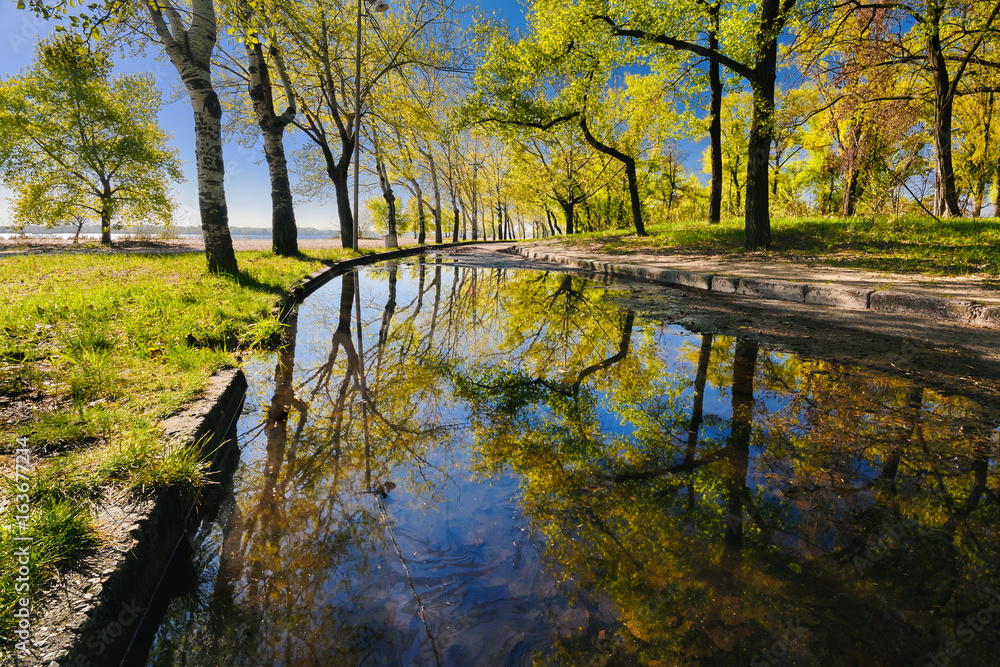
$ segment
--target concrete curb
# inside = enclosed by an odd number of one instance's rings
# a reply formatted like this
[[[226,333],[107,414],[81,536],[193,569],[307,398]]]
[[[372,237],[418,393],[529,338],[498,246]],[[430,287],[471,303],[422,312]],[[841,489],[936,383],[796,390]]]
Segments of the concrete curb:
[[[39,627],[57,629],[56,633],[33,645],[34,663],[48,667],[117,664],[127,655],[135,631],[142,623],[145,613],[181,540],[186,536],[197,507],[208,491],[232,475],[238,455],[235,440],[235,425],[241,411],[247,384],[244,374],[240,369],[225,369],[212,377],[203,395],[160,424],[171,446],[198,446],[210,465],[211,484],[184,498],[176,493],[160,493],[151,498],[131,503],[114,513],[115,522],[124,528],[124,533],[117,534],[98,563],[102,569],[99,577],[68,585],[61,594],[59,603],[50,606],[39,621]]]
[[[278,307],[278,320],[284,322],[294,307],[308,296],[316,291],[332,279],[345,273],[352,269],[394,259],[399,259],[419,255],[429,251],[474,245],[491,244],[500,244],[513,245],[511,241],[476,240],[463,242],[412,246],[396,250],[365,255],[344,260],[332,260],[323,268],[317,270],[305,277],[282,298]]]
[[[1000,328],[1000,306],[987,306],[975,302],[909,292],[867,289],[839,285],[741,277],[721,274],[711,274],[645,267],[629,264],[620,264],[536,251],[528,247],[516,246],[517,252],[528,259],[552,262],[596,272],[608,277],[621,277],[648,281],[662,284],[758,298],[826,306],[845,309],[904,314],[987,328]]]

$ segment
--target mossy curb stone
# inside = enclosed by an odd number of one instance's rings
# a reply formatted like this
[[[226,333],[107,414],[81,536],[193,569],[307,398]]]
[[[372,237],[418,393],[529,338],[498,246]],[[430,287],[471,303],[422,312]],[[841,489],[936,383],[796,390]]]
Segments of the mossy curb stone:
[[[113,665],[121,661],[170,560],[173,553],[192,521],[192,513],[209,486],[193,494],[167,493],[121,505],[109,500],[101,510],[103,523],[111,529],[110,543],[84,562],[55,590],[50,590],[32,644],[31,663],[51,667]],[[212,377],[204,394],[176,414],[160,423],[171,446],[198,446],[210,463],[210,475],[215,483],[225,482],[236,454],[235,425],[241,411],[247,384],[244,374],[240,369],[225,369]]]

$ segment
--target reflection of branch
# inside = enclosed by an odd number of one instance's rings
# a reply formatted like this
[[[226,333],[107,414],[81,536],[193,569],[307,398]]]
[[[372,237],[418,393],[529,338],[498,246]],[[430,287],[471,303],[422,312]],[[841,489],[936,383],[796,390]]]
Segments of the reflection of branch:
[[[373,400],[368,400],[368,407],[374,415],[393,431],[419,437],[422,436],[432,435],[443,430],[447,430],[446,426],[433,426],[425,430],[418,430],[406,427],[392,422],[381,413],[377,408]]]
[[[406,573],[407,581],[418,607],[418,615],[424,626],[425,632],[430,642],[436,663],[440,667],[441,663],[440,658],[433,635],[427,622],[424,611],[424,606],[419,594],[416,589],[410,570],[406,562],[395,535],[387,509],[382,498],[376,495],[375,497],[382,519],[385,524],[389,538]]]
[[[581,371],[573,385],[573,394],[575,398],[578,395],[579,389],[584,379],[590,375],[599,371],[607,368],[623,360],[627,357],[629,350],[634,320],[635,316],[634,312],[629,311],[626,316],[619,345],[619,350],[616,354],[609,358],[596,364],[592,365]]]
[[[631,564],[635,567],[639,565],[636,559],[632,554],[625,546],[617,535],[602,521],[600,517],[596,515],[592,508],[586,507],[586,515],[598,529],[598,530],[606,535],[617,546],[624,557],[628,559]]]
[[[626,473],[621,473],[611,476],[610,479],[616,483],[630,481],[650,479],[683,472],[688,472],[727,457],[731,454],[726,447],[722,449],[696,460],[688,461],[668,467],[660,467],[640,472]]]

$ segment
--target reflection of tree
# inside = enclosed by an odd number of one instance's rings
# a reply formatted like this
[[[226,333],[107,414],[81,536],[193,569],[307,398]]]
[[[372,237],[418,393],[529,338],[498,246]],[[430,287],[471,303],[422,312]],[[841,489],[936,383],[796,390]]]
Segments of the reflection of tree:
[[[522,510],[545,540],[543,560],[566,594],[590,613],[582,631],[557,639],[552,660],[575,664],[604,660],[611,664],[744,663],[780,641],[788,645],[792,663],[820,664],[868,660],[911,662],[936,649],[934,634],[955,638],[956,624],[983,607],[976,587],[996,581],[998,511],[992,417],[960,395],[946,395],[904,377],[888,377],[761,350],[752,340],[706,335],[692,339],[672,328],[654,326],[617,307],[604,290],[573,276],[444,267],[439,260],[374,270],[363,293],[350,275],[342,281],[335,331],[318,343],[303,335],[278,358],[258,466],[248,468],[229,520],[224,521],[212,603],[220,622],[210,628],[188,622],[188,646],[217,644],[244,619],[258,629],[231,650],[232,661],[352,664],[386,658],[394,643],[418,640],[376,619],[384,575],[373,563],[392,562],[402,568],[394,583],[422,614],[426,597],[401,544],[398,502],[434,506],[449,478],[455,428],[470,419],[478,470],[488,475],[515,471],[522,484]],[[432,614],[425,614],[418,632],[431,662],[444,642]],[[984,661],[992,630],[963,646],[963,662]],[[416,283],[416,298],[402,297],[401,279]],[[803,628],[790,638],[791,618]]]
[[[920,405],[925,391],[904,380],[869,377],[854,371],[760,352],[753,341],[704,338],[692,361],[694,382],[662,366],[648,375],[648,343],[619,344],[618,364],[604,368],[603,397],[594,397],[583,382],[579,406],[572,403],[574,379],[556,379],[532,364],[537,353],[523,352],[507,370],[482,367],[457,379],[465,397],[477,406],[477,435],[487,471],[510,466],[524,476],[524,505],[547,540],[547,559],[561,580],[573,580],[584,592],[612,594],[621,615],[621,625],[603,628],[616,642],[596,642],[593,633],[559,645],[560,661],[577,662],[597,651],[620,661],[690,663],[747,659],[777,642],[793,643],[792,652],[805,662],[843,655],[841,644],[848,636],[861,654],[916,660],[935,646],[918,628],[940,626],[931,610],[942,605],[905,578],[936,582],[933,587],[965,592],[964,613],[980,608],[968,605],[971,582],[994,581],[994,564],[986,571],[968,564],[997,561],[982,539],[991,533],[969,522],[980,498],[988,498],[988,438],[962,439],[970,430],[961,400],[938,397],[933,405]],[[928,454],[954,450],[958,442],[973,482],[964,502],[949,501],[950,466],[937,465],[937,483],[917,483],[906,471],[927,463]],[[860,543],[862,552],[873,539],[881,543],[862,584],[844,585],[860,576],[839,545]],[[914,515],[900,540],[892,523],[902,521],[906,503],[936,501],[944,519]],[[728,417],[704,416],[706,383],[731,397]],[[610,431],[587,401],[593,401],[634,427],[629,436]],[[913,609],[919,620],[884,617],[884,608]],[[804,628],[792,641],[782,620],[803,618]],[[644,365],[626,363],[630,352],[644,358]],[[877,628],[858,620],[881,618]],[[949,528],[964,529],[954,540]],[[914,554],[897,551],[921,545]],[[938,577],[923,573],[936,566]]]
[[[749,494],[746,484],[749,464],[749,452],[753,407],[753,391],[754,375],[758,352],[757,343],[740,338],[736,344],[732,390],[732,423],[729,440],[726,446],[728,475],[726,482],[727,506],[726,526],[724,540],[727,548],[738,553],[743,543],[743,508],[745,499]]]
[[[693,402],[687,436],[684,463],[688,467],[693,469],[694,458],[700,431],[703,420],[704,394],[712,348],[713,335],[705,333],[702,338],[694,385]],[[695,488],[693,482],[689,479],[687,490],[688,509],[693,511],[695,499]]]

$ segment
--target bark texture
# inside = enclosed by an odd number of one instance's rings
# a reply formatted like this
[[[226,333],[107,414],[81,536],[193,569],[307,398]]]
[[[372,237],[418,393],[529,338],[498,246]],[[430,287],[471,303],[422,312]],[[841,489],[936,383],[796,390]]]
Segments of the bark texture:
[[[277,255],[292,256],[298,254],[297,231],[283,139],[284,129],[295,119],[296,111],[294,98],[290,93],[290,86],[286,86],[289,108],[280,116],[276,115],[273,100],[273,88],[269,70],[260,42],[246,47],[248,61],[249,93],[263,138],[265,156],[269,171],[272,205],[272,249]]]
[[[711,170],[709,204],[709,224],[718,224],[721,220],[721,213],[723,178],[721,109],[723,89],[719,63],[715,61],[709,61],[710,94],[710,123],[709,127],[711,160]],[[719,10],[719,4],[714,4],[709,9],[712,24],[712,28],[709,32],[708,39],[709,49],[718,50]]]
[[[224,185],[224,165],[221,127],[222,107],[211,80],[211,56],[216,42],[217,24],[213,0],[193,0],[190,9],[190,27],[186,28],[180,13],[170,0],[146,4],[150,19],[165,50],[186,88],[194,115],[196,144],[195,150],[201,222],[209,271],[213,273],[237,274],[238,270],[228,223],[228,210]]]

